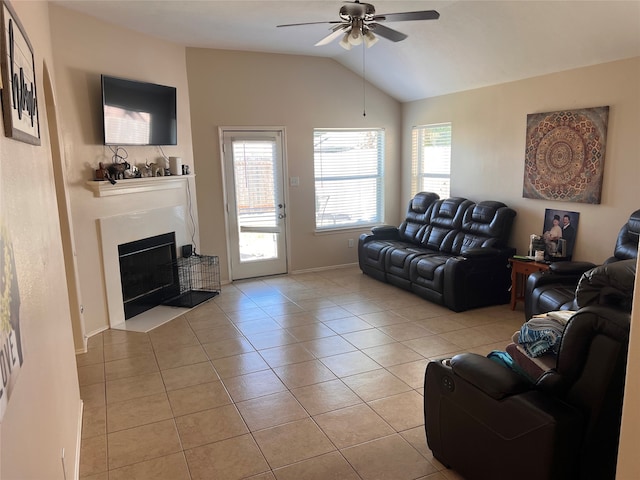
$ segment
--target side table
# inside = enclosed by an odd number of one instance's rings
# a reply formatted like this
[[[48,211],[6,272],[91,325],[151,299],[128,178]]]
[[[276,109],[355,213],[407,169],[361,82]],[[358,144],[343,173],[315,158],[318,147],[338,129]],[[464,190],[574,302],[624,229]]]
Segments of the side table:
[[[514,310],[518,300],[524,301],[524,297],[527,278],[531,273],[541,271],[546,271],[550,269],[548,264],[531,261],[527,261],[514,258],[510,258],[509,261],[512,270],[511,275],[511,301],[510,305],[512,310]]]

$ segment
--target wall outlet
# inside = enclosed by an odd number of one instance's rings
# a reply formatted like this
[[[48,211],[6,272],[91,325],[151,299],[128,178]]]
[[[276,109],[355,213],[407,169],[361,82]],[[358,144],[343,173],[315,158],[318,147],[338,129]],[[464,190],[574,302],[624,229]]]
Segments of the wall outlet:
[[[354,239],[348,239],[348,248],[353,248],[354,246]]]

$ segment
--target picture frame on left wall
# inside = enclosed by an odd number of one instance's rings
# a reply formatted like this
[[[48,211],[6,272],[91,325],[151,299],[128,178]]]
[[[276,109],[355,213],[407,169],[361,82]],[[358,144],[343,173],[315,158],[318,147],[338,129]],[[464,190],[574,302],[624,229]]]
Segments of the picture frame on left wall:
[[[32,46],[23,27],[10,3],[5,0],[0,0],[0,15],[2,26],[2,36],[0,44],[0,69],[2,77],[2,106],[5,135],[10,138],[34,145],[41,145],[34,55]]]

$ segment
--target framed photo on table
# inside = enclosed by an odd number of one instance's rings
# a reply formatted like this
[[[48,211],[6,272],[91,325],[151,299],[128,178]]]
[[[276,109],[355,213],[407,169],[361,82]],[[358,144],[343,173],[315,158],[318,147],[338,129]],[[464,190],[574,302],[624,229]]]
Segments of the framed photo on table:
[[[545,243],[546,255],[550,260],[570,260],[572,256],[575,242],[579,219],[579,212],[562,210],[546,209],[542,237]]]
[[[0,15],[2,26],[2,35],[0,49],[0,67],[2,78],[2,101],[3,119],[6,136],[29,144],[40,145],[40,133],[34,57],[33,49],[24,29],[11,5],[5,0],[0,0]]]

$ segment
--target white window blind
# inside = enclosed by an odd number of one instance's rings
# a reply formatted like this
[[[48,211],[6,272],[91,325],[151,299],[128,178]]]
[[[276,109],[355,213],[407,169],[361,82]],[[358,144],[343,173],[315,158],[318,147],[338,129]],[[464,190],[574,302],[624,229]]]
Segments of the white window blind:
[[[316,229],[325,230],[381,223],[383,219],[383,175],[384,153],[384,129],[315,129],[314,134],[315,198],[316,204]]]
[[[275,142],[263,140],[237,140],[232,141],[236,198],[239,227],[246,226],[276,226],[276,193],[273,179],[275,170]]]
[[[278,215],[281,210],[276,206],[279,193],[276,189],[277,161],[277,147],[275,139],[262,139],[232,138],[233,166],[236,214],[238,233],[238,248],[241,263],[257,262],[278,258],[278,245],[277,234],[274,230],[278,228]]]
[[[435,192],[442,198],[448,198],[450,194],[451,139],[451,123],[436,124],[412,127],[412,196],[421,191]]]

